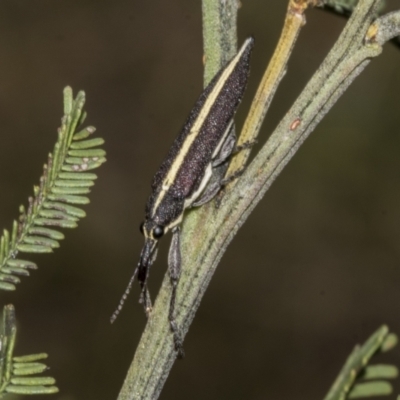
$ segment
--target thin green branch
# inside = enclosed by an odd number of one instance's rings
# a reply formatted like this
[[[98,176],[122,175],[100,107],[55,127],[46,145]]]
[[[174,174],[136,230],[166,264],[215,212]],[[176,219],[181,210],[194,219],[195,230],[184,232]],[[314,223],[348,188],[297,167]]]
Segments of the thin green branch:
[[[370,40],[382,45],[389,40],[395,37],[399,37],[400,33],[400,10],[398,11],[392,12],[377,19],[377,20],[370,30]]]
[[[176,319],[185,336],[215,269],[231,240],[275,179],[303,142],[350,84],[363,70],[371,59],[381,53],[381,47],[376,43],[364,40],[375,17],[379,4],[379,0],[361,0],[352,15],[334,47],[302,93],[283,119],[268,141],[245,171],[232,190],[227,190],[219,206],[214,202],[188,213],[183,222],[181,245],[183,270],[178,288],[176,308]],[[166,276],[163,282],[118,400],[153,399],[158,397],[176,357],[168,319],[168,313],[171,291],[169,276]]]
[[[338,14],[346,16],[350,16],[357,4],[359,0],[324,0],[322,1],[323,5],[322,5],[326,10],[334,12]],[[378,12],[382,12],[384,9],[386,5],[386,1],[385,0],[381,0],[380,7],[379,6]]]
[[[329,11],[341,16],[349,17],[353,11],[359,0],[323,0],[322,9]],[[396,32],[391,38],[391,42],[400,49],[400,34]],[[378,10],[377,9],[378,14],[383,13],[386,5],[386,0],[381,0],[380,6]]]
[[[286,72],[289,59],[301,29],[305,24],[305,18],[304,13],[308,6],[314,5],[314,1],[299,1],[291,0],[289,3],[282,32],[274,53],[262,78],[250,108],[242,130],[239,137],[237,145],[241,146],[247,143],[252,143],[258,135],[267,112],[278,87],[282,79]],[[251,148],[241,151],[232,158],[226,176],[233,176],[244,167],[250,155]]]

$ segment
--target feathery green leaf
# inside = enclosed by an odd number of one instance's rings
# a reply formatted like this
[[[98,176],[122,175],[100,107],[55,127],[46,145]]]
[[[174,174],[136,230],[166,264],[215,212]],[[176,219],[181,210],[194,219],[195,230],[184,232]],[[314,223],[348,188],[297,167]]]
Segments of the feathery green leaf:
[[[376,365],[368,366],[370,360],[374,355],[379,353],[395,346],[396,342],[394,334],[389,333],[388,327],[382,326],[367,340],[363,346],[356,346],[348,358],[340,373],[324,400],[344,400],[352,398],[356,398],[387,395],[393,392],[391,384],[383,379],[390,379],[398,377],[397,367],[390,365]]]
[[[16,329],[15,310],[12,305],[4,306],[3,315],[3,322],[0,335],[0,398],[4,393],[27,394],[47,394],[59,392],[55,384],[55,379],[51,377],[32,377],[29,375],[40,373],[48,369],[47,365],[37,361],[42,360],[47,358],[47,353],[42,353],[22,356],[20,357],[13,357],[16,334]]]
[[[64,115],[61,121],[61,126],[58,130],[58,138],[53,151],[49,154],[47,164],[44,165],[39,185],[34,186],[34,195],[28,199],[28,207],[20,206],[20,217],[14,221],[11,232],[4,230],[0,240],[0,289],[7,290],[15,290],[15,286],[20,280],[16,275],[29,275],[28,269],[37,269],[36,263],[16,259],[19,252],[24,253],[50,253],[59,246],[59,240],[64,239],[64,234],[59,232],[58,228],[75,228],[79,219],[86,216],[85,211],[72,205],[77,204],[81,205],[89,203],[89,198],[81,195],[89,194],[97,175],[85,171],[97,168],[106,161],[105,152],[100,146],[104,144],[104,140],[100,138],[86,139],[96,131],[92,126],[82,128],[76,133],[77,127],[82,124],[86,116],[83,108],[85,101],[85,92],[79,92],[74,100],[71,87],[67,87],[64,91]]]

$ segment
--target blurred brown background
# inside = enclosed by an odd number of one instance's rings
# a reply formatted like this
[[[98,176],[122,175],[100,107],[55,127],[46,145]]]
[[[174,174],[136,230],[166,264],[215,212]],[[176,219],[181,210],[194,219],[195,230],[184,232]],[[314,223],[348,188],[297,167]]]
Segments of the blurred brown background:
[[[1,293],[1,304],[12,302],[16,306],[19,328],[16,355],[48,351],[51,376],[55,376],[62,393],[52,397],[58,400],[116,399],[146,320],[137,301],[140,290],[136,287],[115,325],[108,323],[137,261],[143,240],[138,230],[153,175],[202,88],[201,1],[73,0],[3,0],[0,4],[0,174],[1,202],[0,225],[9,228],[21,202],[25,205],[54,141],[62,112],[62,88],[68,84],[87,92],[88,123],[97,126],[99,136],[105,138],[108,162],[98,170],[99,177],[86,210],[88,214],[77,229],[66,232],[66,239],[54,254],[33,257],[40,269],[24,279],[15,293]],[[176,363],[160,398],[164,399],[322,399],[354,344],[362,341],[384,322],[400,334],[400,51],[388,44],[382,56],[372,62],[294,157],[230,246],[216,273],[185,342],[186,360]],[[266,139],[329,50],[346,22],[338,17],[311,10],[285,77],[268,116],[257,149]],[[239,18],[239,44],[251,33],[256,37],[250,84],[236,121],[241,124],[257,84],[279,36],[287,2],[280,0],[243,0]],[[165,272],[169,238],[162,241],[161,252],[152,271],[150,287],[154,296]],[[378,360],[400,364],[400,349]],[[394,0],[388,5],[399,8],[400,0]]]

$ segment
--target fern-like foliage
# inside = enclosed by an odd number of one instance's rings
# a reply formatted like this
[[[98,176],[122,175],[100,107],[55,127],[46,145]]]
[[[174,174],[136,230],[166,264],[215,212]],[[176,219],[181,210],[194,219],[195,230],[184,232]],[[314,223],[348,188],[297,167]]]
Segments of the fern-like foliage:
[[[29,276],[29,269],[37,269],[37,264],[18,258],[19,253],[49,253],[59,246],[59,241],[64,238],[64,234],[60,232],[58,228],[73,228],[77,226],[78,220],[86,215],[85,211],[75,205],[81,205],[89,203],[87,195],[97,176],[93,173],[87,171],[95,169],[106,161],[104,149],[99,148],[104,142],[102,138],[87,139],[95,131],[95,127],[89,126],[77,132],[77,128],[84,122],[86,114],[83,110],[85,99],[85,92],[79,92],[74,100],[71,87],[67,87],[64,91],[64,113],[61,126],[58,131],[58,139],[55,145],[53,153],[49,153],[48,162],[44,166],[43,173],[38,186],[34,186],[34,196],[29,198],[28,208],[21,206],[19,219],[14,221],[11,234],[5,229],[0,241],[0,289],[7,290],[16,290],[15,284],[20,282],[18,275]]]
[[[371,358],[379,353],[388,351],[395,347],[398,341],[397,336],[389,331],[388,326],[382,326],[361,346],[357,345],[348,358],[339,375],[324,400],[343,400],[367,397],[388,395],[392,393],[392,386],[388,379],[392,379],[398,377],[398,370],[396,366],[383,364],[372,365],[368,365]]]
[[[3,322],[0,337],[0,398],[8,393],[21,394],[51,394],[59,391],[55,385],[55,379],[51,377],[34,377],[31,375],[41,373],[48,369],[46,365],[39,361],[47,358],[47,354],[43,353],[18,357],[13,356],[17,331],[16,327],[15,310],[13,305],[6,305],[3,311]]]

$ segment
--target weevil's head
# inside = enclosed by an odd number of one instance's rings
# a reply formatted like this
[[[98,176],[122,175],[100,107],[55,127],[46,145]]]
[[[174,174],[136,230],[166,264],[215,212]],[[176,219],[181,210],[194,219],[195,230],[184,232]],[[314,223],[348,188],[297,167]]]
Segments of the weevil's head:
[[[165,228],[162,226],[151,220],[145,220],[140,226],[140,231],[143,235],[145,238],[145,240],[149,239],[157,241],[163,236],[165,232]]]
[[[148,273],[148,269],[152,264],[156,258],[158,241],[169,228],[165,228],[150,220],[145,220],[140,226],[140,230],[145,238],[145,243],[142,250],[139,263],[132,276],[116,310],[114,312],[111,317],[111,323],[113,323],[119,314],[130,291],[135,278],[137,276],[142,285],[145,284]]]
[[[146,267],[152,264],[156,254],[157,244],[159,239],[164,235],[165,231],[164,227],[161,226],[150,220],[145,220],[140,226],[140,230],[143,235],[145,239],[145,243],[143,248],[141,254],[139,265],[140,266]]]

